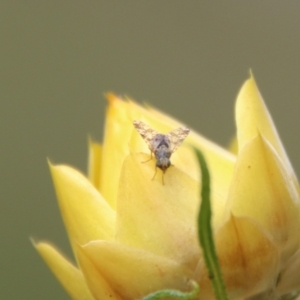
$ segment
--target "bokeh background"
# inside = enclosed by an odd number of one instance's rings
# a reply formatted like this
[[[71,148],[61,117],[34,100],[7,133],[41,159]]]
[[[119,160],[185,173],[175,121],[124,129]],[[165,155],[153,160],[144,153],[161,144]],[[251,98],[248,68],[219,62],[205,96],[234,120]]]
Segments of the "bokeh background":
[[[223,1],[129,1],[11,1],[1,0],[0,5],[0,52],[1,56],[0,79],[0,177],[0,299],[69,299],[32,246],[28,237],[47,239],[58,245],[67,255],[71,255],[66,234],[63,226],[46,162],[47,157],[57,163],[67,163],[85,172],[88,134],[100,141],[102,136],[105,108],[106,104],[103,94],[108,91],[129,95],[140,102],[144,101],[182,120],[190,126],[221,145],[227,145],[235,130],[233,109],[236,95],[252,69],[262,94],[271,112],[296,172],[300,174],[299,114],[300,104],[300,1]]]

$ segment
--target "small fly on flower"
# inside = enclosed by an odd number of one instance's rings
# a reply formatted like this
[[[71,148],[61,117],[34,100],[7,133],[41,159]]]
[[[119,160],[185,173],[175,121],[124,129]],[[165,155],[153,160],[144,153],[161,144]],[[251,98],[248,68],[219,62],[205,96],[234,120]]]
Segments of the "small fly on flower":
[[[149,127],[148,125],[141,121],[134,121],[133,124],[136,129],[141,136],[147,144],[151,152],[151,156],[148,161],[152,159],[152,152],[156,159],[156,166],[162,170],[164,175],[165,172],[171,165],[170,157],[182,143],[189,133],[190,131],[188,128],[182,127],[176,129],[172,131],[167,134],[161,134]],[[156,173],[155,169],[155,173],[152,179],[154,179]],[[163,176],[162,181],[164,185]]]

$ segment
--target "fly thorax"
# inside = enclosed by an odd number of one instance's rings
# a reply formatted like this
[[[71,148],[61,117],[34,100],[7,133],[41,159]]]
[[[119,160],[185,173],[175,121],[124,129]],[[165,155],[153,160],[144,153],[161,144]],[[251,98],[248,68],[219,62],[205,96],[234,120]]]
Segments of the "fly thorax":
[[[159,134],[155,135],[155,136],[151,142],[151,145],[150,149],[152,152],[156,152],[155,151],[160,145],[160,144],[165,142],[165,135],[161,134]]]
[[[156,160],[156,166],[161,169],[164,170],[166,170],[171,164],[170,159],[172,152],[169,148],[169,145],[167,144],[161,143],[161,145],[157,148],[155,152],[154,152]]]

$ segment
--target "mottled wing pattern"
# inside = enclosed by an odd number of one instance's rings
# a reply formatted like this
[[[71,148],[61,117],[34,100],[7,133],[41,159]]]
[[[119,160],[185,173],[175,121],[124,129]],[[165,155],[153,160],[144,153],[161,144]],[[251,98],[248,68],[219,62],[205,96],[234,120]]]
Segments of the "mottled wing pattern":
[[[182,143],[189,133],[190,131],[190,129],[184,127],[180,127],[172,131],[166,135],[170,140],[171,142],[171,151],[174,152]]]
[[[144,140],[147,144],[150,150],[153,151],[152,146],[152,142],[154,137],[159,133],[151,128],[146,124],[144,122],[135,120],[133,123],[134,126]]]

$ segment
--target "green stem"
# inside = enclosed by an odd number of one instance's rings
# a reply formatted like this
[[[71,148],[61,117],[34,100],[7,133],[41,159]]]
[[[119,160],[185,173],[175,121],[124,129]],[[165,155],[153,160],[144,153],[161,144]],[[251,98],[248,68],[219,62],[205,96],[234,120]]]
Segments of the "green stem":
[[[143,298],[141,299],[144,300],[154,300],[168,298],[176,299],[191,300],[195,298],[196,298],[199,293],[199,286],[195,281],[191,281],[192,289],[192,291],[188,292],[183,292],[178,290],[174,290],[170,289],[160,290],[156,292],[149,294]]]
[[[217,300],[226,300],[228,299],[225,287],[216,253],[213,239],[213,235],[211,225],[211,219],[212,215],[210,201],[210,176],[206,162],[204,157],[202,153],[198,149],[194,148],[201,170],[202,180],[201,197],[202,201],[201,202],[200,211],[198,217],[198,234],[200,242],[203,252],[204,258],[214,290],[215,296]]]

